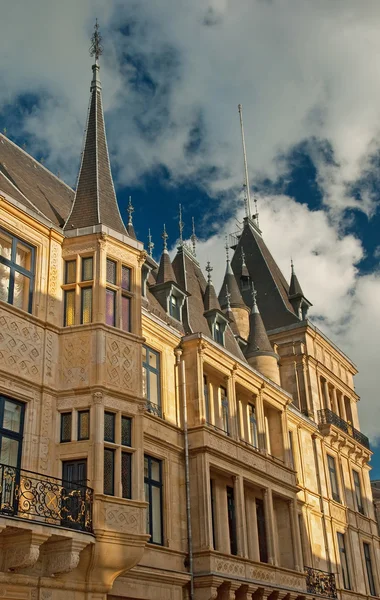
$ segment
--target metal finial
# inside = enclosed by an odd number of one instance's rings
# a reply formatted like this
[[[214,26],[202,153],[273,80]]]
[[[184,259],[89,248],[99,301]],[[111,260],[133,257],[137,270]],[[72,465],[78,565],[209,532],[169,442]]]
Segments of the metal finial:
[[[148,232],[148,251],[151,258],[153,256],[153,252],[154,244],[152,241],[151,231],[149,227]]]
[[[163,245],[164,251],[167,250],[167,243],[168,235],[166,231],[166,227],[164,223],[163,230],[163,232],[161,238],[162,236],[163,241]]]
[[[248,173],[247,161],[245,141],[244,132],[242,110],[242,105],[239,103],[238,108],[240,120],[241,132],[243,153],[244,169],[244,175],[245,209],[247,218],[252,218],[251,211],[250,191]]]
[[[99,31],[99,26],[97,18],[95,24],[94,28],[94,32],[91,38],[91,45],[89,50],[90,54],[90,56],[94,56],[97,64],[99,57],[103,52],[103,47],[101,43],[102,41],[102,37]]]
[[[7,129],[5,126],[3,130],[4,135],[8,134],[7,133]]]
[[[226,295],[227,307],[227,311],[230,311],[231,309],[230,299],[231,297],[231,293],[229,293],[229,289],[227,284],[226,286]]]
[[[257,295],[257,291],[255,289],[253,282],[251,284],[251,293],[253,302],[253,306],[257,306],[257,301],[256,299]]]
[[[225,242],[226,258],[227,262],[229,262],[229,248],[227,235],[225,235]]]
[[[245,263],[245,255],[243,247],[241,247],[241,252],[242,266],[246,266]]]
[[[192,217],[192,234],[190,240],[191,238],[192,245],[192,249],[194,257],[196,256],[196,243],[197,239],[195,231],[195,224],[194,217]]]
[[[128,225],[132,225],[132,215],[134,211],[134,209],[132,203],[132,199],[130,195],[129,197],[129,201],[127,210],[128,214]]]
[[[257,202],[257,198],[255,197],[254,197],[255,215],[256,222],[258,227],[259,227],[259,215]]]
[[[291,260],[291,272],[294,273],[294,265],[292,257]]]
[[[211,274],[213,270],[213,268],[210,264],[210,261],[208,261],[205,270],[206,268],[206,270],[208,274],[208,284],[211,284],[212,282]]]
[[[179,244],[181,248],[183,245],[183,234],[184,224],[182,218],[182,207],[180,203],[179,206],[179,234],[180,232],[179,240]]]

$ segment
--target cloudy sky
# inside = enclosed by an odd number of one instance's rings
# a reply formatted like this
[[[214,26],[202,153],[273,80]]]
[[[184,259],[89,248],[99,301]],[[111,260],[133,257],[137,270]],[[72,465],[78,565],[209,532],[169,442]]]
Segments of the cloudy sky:
[[[145,242],[149,226],[159,254],[162,226],[165,221],[172,245],[176,242],[178,204],[182,202],[187,236],[194,215],[199,239],[198,255],[202,265],[208,259],[215,265],[215,281],[219,282],[224,266],[220,258],[225,234],[236,230],[242,217],[242,157],[237,104],[242,102],[252,191],[257,198],[264,237],[287,278],[291,255],[305,293],[313,304],[312,318],[356,363],[360,371],[355,384],[360,400],[361,427],[375,445],[380,432],[380,404],[378,397],[380,318],[380,226],[379,201],[380,135],[380,3],[376,0],[291,0],[159,0],[115,1],[4,0],[0,26],[0,128],[70,184],[76,185],[91,79],[91,61],[88,51],[94,21],[97,16],[103,35],[104,54],[100,62],[109,146],[120,206],[124,214],[129,193],[135,206],[134,221],[139,238]],[[380,477],[380,461],[375,455],[373,476]]]

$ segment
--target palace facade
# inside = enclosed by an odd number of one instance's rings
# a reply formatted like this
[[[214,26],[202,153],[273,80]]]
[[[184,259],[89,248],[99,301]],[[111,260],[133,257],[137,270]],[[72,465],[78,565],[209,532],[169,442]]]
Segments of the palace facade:
[[[234,600],[332,598],[350,600],[379,595],[379,542],[369,477],[370,444],[360,429],[354,385],[355,364],[307,319],[309,305],[293,268],[289,285],[266,246],[256,217],[247,216],[242,229],[228,243],[225,278],[218,296],[213,285],[210,265],[205,277],[195,255],[196,247],[180,242],[173,262],[167,251],[166,235],[158,264],[136,238],[131,217],[125,226],[116,201],[106,142],[98,61],[94,62],[87,127],[77,189],[71,189],[5,136],[0,134],[0,597],[9,600]]]

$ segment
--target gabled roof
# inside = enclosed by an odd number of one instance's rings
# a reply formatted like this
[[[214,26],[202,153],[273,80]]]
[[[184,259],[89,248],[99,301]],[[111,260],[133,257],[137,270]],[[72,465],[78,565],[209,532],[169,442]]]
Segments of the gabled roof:
[[[267,331],[300,322],[289,300],[289,286],[278,266],[267,247],[257,227],[250,220],[245,219],[244,227],[238,242],[231,264],[235,277],[240,280],[242,266],[241,257],[241,247],[243,247],[247,267],[257,293],[257,301],[260,313]],[[251,290],[242,291],[243,298],[247,306],[252,306]]]
[[[73,190],[41,164],[5,136],[0,133],[0,190],[37,214],[35,216],[41,215],[58,227],[62,227],[71,209],[74,196]]]
[[[64,227],[65,230],[77,229],[102,224],[120,233],[128,235],[119,211],[111,173],[105,129],[100,79],[99,78],[99,66],[96,62],[93,67],[93,76],[90,91],[91,92],[84,146],[76,193],[72,210]]]

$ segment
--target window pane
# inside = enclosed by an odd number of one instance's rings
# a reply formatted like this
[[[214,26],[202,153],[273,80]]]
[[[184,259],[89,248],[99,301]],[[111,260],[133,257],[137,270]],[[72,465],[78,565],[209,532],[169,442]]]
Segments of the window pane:
[[[16,251],[16,264],[22,267],[27,270],[31,270],[31,259],[32,253],[31,249],[20,242],[17,242]]]
[[[122,497],[131,499],[131,459],[132,457],[130,453],[122,452],[121,476],[122,486]]]
[[[112,284],[116,284],[116,262],[113,261],[109,259],[107,259],[106,272],[106,280],[107,282]]]
[[[147,372],[146,368],[143,367],[142,374],[142,393],[144,397],[147,397]]]
[[[131,428],[132,422],[131,418],[123,416],[121,425],[122,425],[121,437],[121,441],[122,445],[127,446],[131,446]]]
[[[85,440],[89,439],[90,429],[90,413],[87,409],[86,411],[79,411],[78,414],[78,440]]]
[[[150,534],[150,509],[148,505],[146,512],[146,533]],[[146,482],[144,486],[145,497],[145,501],[149,502],[149,486]]]
[[[68,284],[75,283],[76,281],[76,260],[72,260],[70,261],[66,261],[65,266],[65,283]]]
[[[144,457],[144,478],[147,478],[149,474],[148,470],[149,466],[148,458],[146,457]],[[148,496],[145,496],[146,501],[148,498]]]
[[[14,432],[18,433],[20,432],[21,418],[21,406],[13,402],[6,400],[5,399],[4,406],[3,428]]]
[[[158,355],[154,352],[150,350],[149,353],[149,365],[154,368],[157,369],[158,369]]]
[[[12,240],[11,236],[6,235],[4,232],[0,232],[0,255],[9,260],[11,259]]]
[[[123,290],[130,290],[131,272],[131,271],[128,267],[124,266],[122,266],[122,277],[121,286]]]
[[[115,440],[115,413],[105,412],[104,415],[104,440],[110,442],[114,442]]]
[[[84,257],[86,258],[82,258],[82,281],[88,281],[93,279],[93,258],[91,257]]]
[[[114,495],[114,450],[105,447],[104,452],[104,494],[110,495]]]
[[[9,438],[4,435],[1,438],[1,442],[0,463],[10,466],[16,467],[18,463],[18,459],[19,443],[17,440]]]
[[[69,413],[61,413],[61,428],[60,441],[63,442],[70,442],[71,440],[71,433],[72,417],[71,412],[67,412]]]
[[[147,356],[147,349],[144,345],[142,348],[142,358],[143,362],[146,362]]]
[[[151,536],[152,534],[151,542],[158,544],[162,544],[162,538],[161,515],[161,487],[152,486],[152,527]]]
[[[130,331],[130,298],[123,295],[122,298],[121,310],[122,314],[122,329],[125,331]]]
[[[160,482],[161,478],[160,469],[160,461],[155,460],[151,458],[151,472],[150,476],[152,480],[159,482]]]
[[[82,298],[81,315],[81,323],[84,324],[92,322],[92,288],[82,288],[81,293]]]
[[[75,290],[66,290],[64,294],[65,296],[65,303],[64,301],[65,309],[64,322],[64,326],[69,326],[74,325],[75,321]]]
[[[5,302],[9,302],[9,290],[10,272],[10,268],[0,263],[0,300]]]
[[[30,285],[30,281],[29,277],[27,277],[16,271],[15,270],[14,277],[14,284],[13,301],[13,305],[23,310],[28,310],[29,302]]]
[[[107,325],[114,326],[115,326],[115,306],[116,292],[112,290],[108,289],[106,289],[106,321]]]
[[[159,405],[158,386],[158,378],[157,374],[153,373],[154,372],[149,371],[149,400],[153,403]]]

